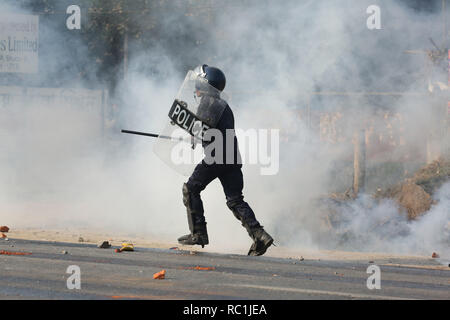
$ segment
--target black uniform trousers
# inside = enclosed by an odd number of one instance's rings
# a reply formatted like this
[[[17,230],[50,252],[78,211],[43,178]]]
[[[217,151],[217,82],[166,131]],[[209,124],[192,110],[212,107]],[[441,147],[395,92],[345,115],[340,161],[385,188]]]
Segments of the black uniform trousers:
[[[242,192],[244,186],[241,165],[231,164],[232,165],[222,164],[213,164],[209,165],[202,161],[196,166],[194,171],[186,184],[189,192],[190,204],[191,209],[195,214],[193,224],[201,224],[205,222],[203,205],[200,194],[210,182],[217,178],[221,181],[226,198],[227,205],[237,219],[241,221],[242,225],[249,231],[261,227],[248,203],[243,200],[244,198]]]

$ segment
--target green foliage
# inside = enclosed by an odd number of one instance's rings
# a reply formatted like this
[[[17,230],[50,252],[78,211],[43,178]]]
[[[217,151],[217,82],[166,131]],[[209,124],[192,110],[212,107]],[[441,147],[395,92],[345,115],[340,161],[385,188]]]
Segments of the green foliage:
[[[112,90],[118,79],[123,78],[124,68],[122,64],[126,53],[129,62],[135,53],[152,53],[156,47],[159,53],[170,58],[182,73],[186,67],[205,61],[201,48],[208,40],[211,35],[205,23],[211,22],[212,0],[2,0],[14,6],[19,5],[28,12],[40,15],[40,24],[49,26],[63,36],[60,46],[65,46],[72,64],[77,64],[79,69],[75,71],[81,78],[88,79],[96,78],[103,81]],[[66,10],[69,5],[78,5],[81,9],[81,30],[67,30],[64,23],[68,17]],[[75,42],[87,48],[87,60],[85,52],[79,54]],[[42,42],[49,40],[42,36]],[[127,45],[129,50],[125,52]]]

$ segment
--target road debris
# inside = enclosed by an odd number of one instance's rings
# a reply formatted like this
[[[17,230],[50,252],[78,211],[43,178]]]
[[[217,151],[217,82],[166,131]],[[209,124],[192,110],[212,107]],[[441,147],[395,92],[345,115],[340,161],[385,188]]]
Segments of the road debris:
[[[64,254],[68,254],[69,253],[65,250],[64,250],[60,253]]]
[[[432,258],[439,258],[440,257],[438,253],[434,252],[432,254]]]
[[[165,270],[161,270],[161,271],[156,273],[153,275],[153,279],[165,279]]]
[[[189,269],[200,270],[215,270],[215,267],[204,267],[197,266],[193,267],[189,268]]]
[[[1,238],[7,238],[7,236],[3,233],[1,233]]]
[[[103,241],[102,243],[98,245],[98,248],[105,248],[103,249],[111,248],[111,243],[108,241]]]
[[[217,269],[214,267],[207,267],[196,266],[192,267],[179,267],[179,269],[188,270],[201,270],[208,271]]]
[[[25,252],[16,252],[10,251],[2,250],[1,249],[0,254],[7,255],[30,255],[33,253]]]
[[[118,253],[122,252],[123,251],[134,251],[134,245],[131,243],[122,243],[122,247],[119,249],[115,249],[115,252]]]
[[[122,243],[122,248],[119,250],[124,251],[134,251],[134,245],[131,243]]]
[[[169,248],[169,250],[179,250],[179,248],[177,247],[173,247]]]
[[[9,232],[10,228],[9,230],[9,227],[5,226],[0,226],[0,232],[4,232],[5,233]]]
[[[78,242],[84,242],[84,241],[83,237],[79,237],[78,240]]]

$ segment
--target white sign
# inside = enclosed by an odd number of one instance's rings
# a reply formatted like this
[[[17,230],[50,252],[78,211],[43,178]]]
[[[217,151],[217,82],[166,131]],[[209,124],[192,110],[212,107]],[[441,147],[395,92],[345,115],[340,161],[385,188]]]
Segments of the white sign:
[[[32,15],[2,14],[0,17],[0,72],[21,73],[38,73],[38,68],[39,31],[39,17]]]

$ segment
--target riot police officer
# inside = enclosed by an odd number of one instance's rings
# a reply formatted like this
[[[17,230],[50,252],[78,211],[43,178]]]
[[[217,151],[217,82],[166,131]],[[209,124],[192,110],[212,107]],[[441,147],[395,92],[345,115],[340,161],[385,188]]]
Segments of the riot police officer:
[[[203,247],[209,243],[203,205],[200,194],[210,182],[217,178],[220,180],[225,193],[227,206],[247,231],[253,242],[247,255],[263,255],[272,244],[274,240],[264,229],[257,220],[253,211],[242,195],[243,183],[242,166],[237,141],[234,130],[234,118],[232,110],[225,101],[219,96],[225,87],[226,81],[225,75],[220,69],[203,64],[194,70],[198,78],[195,84],[195,97],[200,100],[198,107],[197,115],[208,123],[210,127],[219,130],[223,138],[223,160],[208,164],[204,159],[196,166],[194,171],[182,189],[184,205],[187,209],[187,216],[190,233],[179,238],[178,243],[188,245],[199,245]],[[233,136],[233,145],[229,145],[229,139],[224,138],[231,132]],[[203,147],[207,146],[210,142],[202,141]],[[233,161],[226,161],[230,156],[230,151]]]

